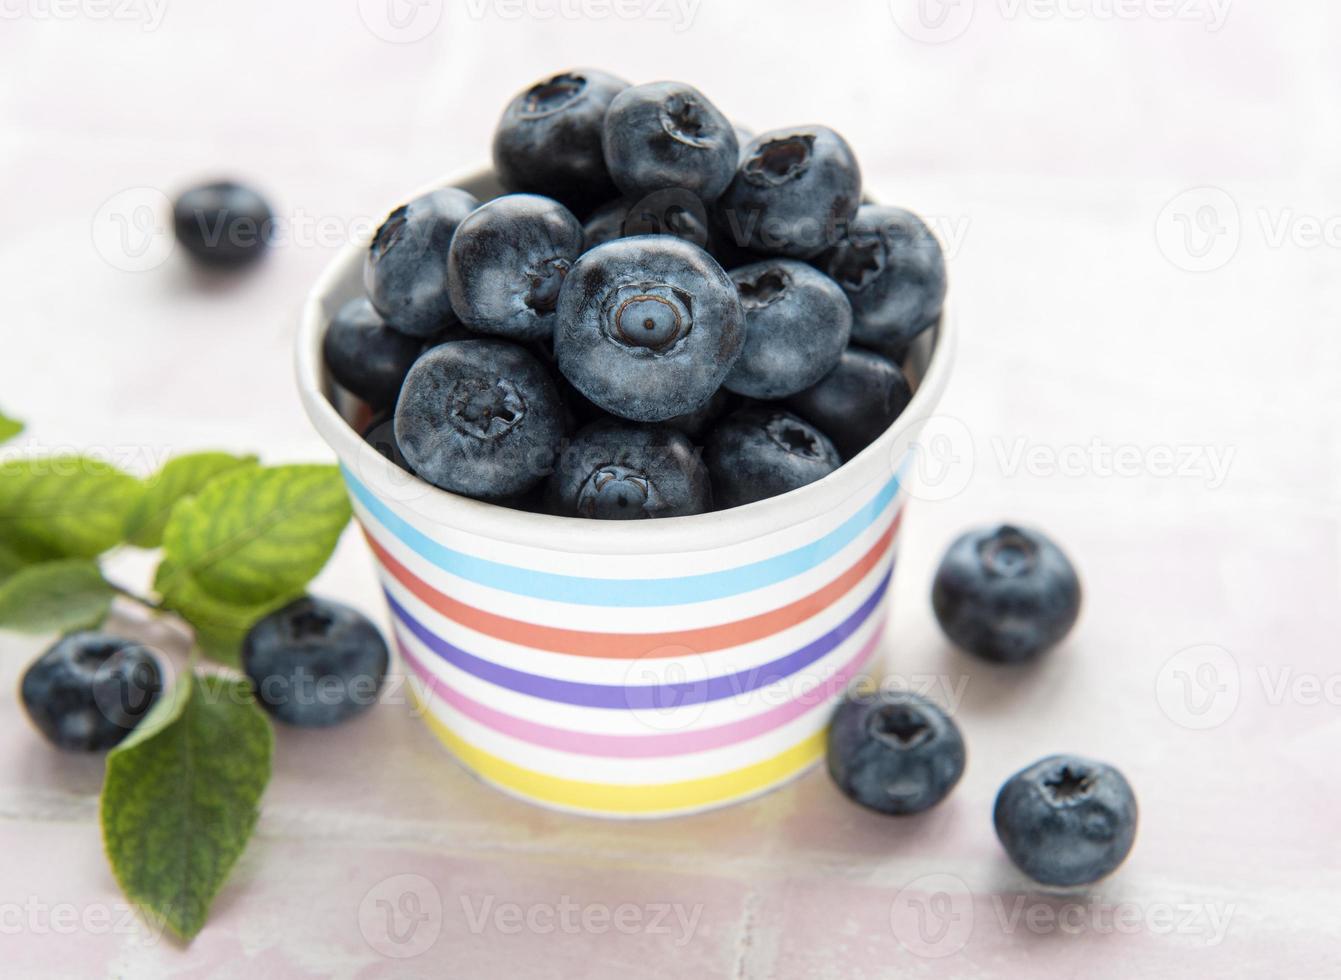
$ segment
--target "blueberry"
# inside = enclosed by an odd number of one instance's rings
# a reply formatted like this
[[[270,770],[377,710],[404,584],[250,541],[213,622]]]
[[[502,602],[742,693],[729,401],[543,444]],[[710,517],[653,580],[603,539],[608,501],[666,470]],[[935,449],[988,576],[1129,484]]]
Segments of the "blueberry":
[[[541,81],[516,96],[505,110],[493,137],[493,165],[501,183],[510,191],[540,193],[558,199],[574,210],[583,211],[616,194],[605,163],[602,145],[604,119],[611,100],[629,83],[605,72],[579,68]]]
[[[723,387],[717,391],[698,409],[666,419],[662,424],[678,431],[697,443],[733,405],[736,399]]]
[[[598,422],[581,431],[564,451],[547,488],[550,507],[556,513],[568,516],[607,520],[624,520],[682,516],[705,512],[711,508],[711,492],[708,476],[691,442],[681,433],[664,426],[635,424],[612,419]]]
[[[258,192],[244,185],[226,181],[201,185],[182,192],[173,205],[173,226],[176,239],[196,261],[205,266],[226,269],[238,268],[254,262],[264,254],[273,235],[275,220],[270,206]]]
[[[151,709],[163,689],[162,678],[157,658],[146,648],[132,641],[100,632],[79,632],[66,635],[44,653],[26,670],[21,683],[21,699],[32,721],[47,739],[61,749],[92,751],[105,750],[121,742]]]
[[[565,206],[550,198],[529,194],[511,194],[487,202],[462,223],[454,239],[446,264],[453,308],[465,325],[475,331],[525,341],[550,338],[555,328],[555,310],[561,285],[582,249],[582,227]]]
[[[939,320],[947,288],[946,271],[943,253],[936,237],[916,215],[899,208],[863,204],[848,227],[847,235],[825,257],[822,264],[847,293],[854,313],[853,340],[889,353],[905,350],[916,336]]]
[[[932,593],[932,606],[944,632],[959,647],[984,659],[1001,663],[1019,663],[1033,658],[1061,642],[1076,621],[1081,603],[1081,586],[1073,566],[1064,553],[1040,531],[1006,525],[971,530],[955,540],[946,553],[935,576]]]
[[[886,431],[910,403],[912,392],[905,375],[895,363],[877,354],[850,346],[842,354],[837,365],[816,384],[788,398],[788,407],[829,434],[845,459],[850,460]]]
[[[812,425],[787,412],[766,406],[749,406],[730,415],[710,434],[705,451],[705,460],[712,475],[715,502],[722,509],[739,506],[778,495],[821,479],[841,465],[841,458],[829,439]]]
[[[852,318],[849,303],[837,283],[811,266],[795,260],[773,259],[737,268],[731,272],[746,318],[746,336],[742,353],[724,383],[729,390],[751,397],[766,400],[781,398],[814,385],[837,365],[848,341]]]
[[[1110,765],[1074,756],[1056,755],[1044,759],[1013,775],[1002,787],[995,801],[994,822],[997,835],[1013,863],[1031,879],[1050,886],[1073,886],[1093,883],[1111,873],[1124,861],[1133,846],[1137,825],[1137,801],[1125,777]]]
[[[686,191],[671,189],[652,193],[640,198],[623,197],[610,202],[593,211],[584,225],[584,251],[617,238],[645,235],[669,234],[703,247],[709,242],[710,230],[706,208],[696,196]]]
[[[736,136],[739,149],[738,160],[738,164],[743,163],[746,157],[746,149],[755,136],[755,132],[750,128],[735,121],[732,125]]]
[[[848,222],[855,216],[861,197],[861,173],[853,152],[840,135],[821,125],[774,130],[757,136],[748,145],[737,173],[720,199],[717,218],[720,225],[736,244],[764,253],[809,258],[841,240]]]
[[[394,436],[394,413],[390,412],[373,417],[361,433],[362,438],[382,456],[402,469],[412,472],[411,468],[401,452]]]
[[[386,675],[389,659],[388,648],[379,631],[364,615],[344,605],[308,595],[257,621],[243,641],[242,665],[253,686],[259,703],[276,719],[301,728],[335,725],[367,709],[374,701]]]
[[[366,298],[360,297],[349,301],[339,308],[329,325],[323,341],[323,352],[326,366],[336,382],[375,408],[381,408],[394,404],[405,376],[421,350],[422,342],[388,327]]]
[[[594,210],[583,224],[583,248],[586,252],[595,246],[624,236],[624,222],[631,199],[621,197],[607,202]]]
[[[448,326],[423,339],[420,343],[420,353],[424,353],[441,344],[466,339],[481,339],[479,335],[465,327],[458,322]]]
[[[731,181],[738,163],[739,148],[734,129],[725,116],[694,87],[678,82],[657,82],[626,88],[613,99],[605,118],[603,141],[605,158],[611,177],[623,193],[637,197],[672,187],[689,192],[708,202],[718,197]]]
[[[409,373],[395,411],[394,437],[410,467],[423,479],[443,489],[473,497],[498,498],[520,494],[538,483],[549,471],[563,433],[562,408],[556,387],[540,361],[517,345],[497,340],[465,340],[439,345],[421,356]]]
[[[560,370],[591,402],[618,416],[639,421],[661,421],[696,410],[710,399],[734,364],[744,339],[743,314],[733,282],[715,261],[699,247],[668,235],[622,238],[596,247],[577,260],[560,291],[555,349]]]
[[[966,764],[966,748],[959,727],[938,705],[915,693],[883,690],[876,692],[850,692],[837,707],[828,732],[827,769],[838,788],[853,801],[879,812],[892,815],[907,815],[922,812],[943,800],[960,780]]]
[[[443,188],[418,197],[393,211],[376,232],[365,261],[364,282],[370,301],[379,314],[395,329],[415,337],[428,337],[456,322],[448,289],[446,260],[451,242],[459,225],[480,204],[473,196],[457,188]]]

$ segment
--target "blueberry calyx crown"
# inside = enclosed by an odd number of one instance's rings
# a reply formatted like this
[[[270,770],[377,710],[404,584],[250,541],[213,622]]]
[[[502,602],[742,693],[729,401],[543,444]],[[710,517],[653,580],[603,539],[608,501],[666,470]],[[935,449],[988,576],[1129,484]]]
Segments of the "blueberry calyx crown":
[[[536,312],[542,314],[551,312],[556,308],[559,294],[563,282],[572,264],[565,259],[549,259],[537,270],[526,274],[531,284],[526,299],[527,306]]]
[[[675,189],[667,189],[652,193],[629,207],[621,226],[621,232],[624,237],[654,234],[668,234],[704,246],[707,241],[707,215],[702,202],[691,193]]]
[[[979,546],[979,556],[985,570],[999,577],[1018,577],[1033,571],[1037,555],[1037,545],[1018,529],[1007,525],[999,528],[990,536],[984,539]]]
[[[326,636],[333,624],[333,619],[316,608],[307,608],[290,617],[289,624],[292,639],[297,642],[320,639]]]
[[[374,256],[382,255],[398,242],[404,234],[408,223],[408,204],[402,204],[390,213],[380,226],[375,234],[371,249]]]
[[[881,240],[876,237],[868,240],[849,240],[839,247],[829,265],[829,275],[850,291],[860,291],[881,275],[886,263],[886,251]]]
[[[744,279],[737,282],[738,295],[742,305],[748,311],[762,309],[782,298],[790,285],[790,278],[783,269],[771,268],[763,271],[751,279]]]
[[[870,714],[867,723],[868,733],[874,738],[894,748],[902,750],[910,748],[930,737],[931,728],[922,712],[907,704],[884,705]]]
[[[1070,765],[1064,765],[1054,774],[1043,780],[1042,786],[1045,793],[1054,805],[1074,805],[1087,797],[1092,789],[1094,782],[1093,774]]]
[[[693,100],[681,94],[675,94],[667,98],[661,109],[661,123],[664,130],[669,136],[680,142],[695,146],[702,146],[708,143],[702,138],[707,127],[701,107]]]
[[[658,509],[659,499],[652,481],[641,471],[617,464],[603,464],[592,471],[579,490],[577,501],[578,512],[586,517],[604,519],[636,518]]]
[[[807,170],[812,156],[815,139],[814,135],[802,134],[770,140],[762,144],[743,165],[742,172],[746,178],[757,184],[780,185],[798,177]]]
[[[561,110],[569,106],[584,92],[587,85],[587,79],[581,75],[570,73],[563,73],[533,86],[524,96],[519,114],[526,118],[539,118]]]
[[[113,641],[108,642],[86,642],[78,648],[73,659],[74,663],[81,669],[96,674],[123,648],[120,643]]]
[[[635,283],[622,286],[612,291],[604,307],[603,323],[607,337],[627,347],[645,349],[653,353],[664,353],[681,342],[693,328],[692,300],[687,292],[666,284]]]
[[[809,459],[820,459],[824,455],[818,440],[813,433],[786,416],[779,414],[771,417],[765,425],[765,431],[776,444],[789,453]]]
[[[448,392],[448,417],[454,427],[465,434],[481,440],[496,440],[503,436],[520,422],[526,411],[525,401],[513,383],[505,379],[463,378],[454,382]]]

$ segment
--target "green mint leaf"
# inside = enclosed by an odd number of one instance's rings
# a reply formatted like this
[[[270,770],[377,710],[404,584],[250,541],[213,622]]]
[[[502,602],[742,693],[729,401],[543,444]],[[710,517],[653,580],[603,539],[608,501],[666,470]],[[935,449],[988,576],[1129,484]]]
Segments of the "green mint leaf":
[[[154,916],[162,918],[177,936],[190,940],[204,924],[210,906],[251,836],[258,817],[258,803],[270,776],[273,736],[269,721],[256,706],[246,680],[186,674],[123,743],[109,753],[101,802],[101,818],[106,854],[124,894]]]
[[[25,563],[20,556],[0,541],[0,582],[4,581],[18,571],[25,567]]]
[[[320,465],[298,465],[237,470],[211,481],[201,492],[176,504],[162,538],[171,575],[160,578],[159,587],[164,594],[178,592],[172,578],[188,576],[201,591],[221,601],[240,606],[251,606],[298,594],[325,565],[352,513],[337,467]]]
[[[159,590],[164,607],[176,613],[193,628],[198,648],[207,657],[230,666],[239,667],[242,643],[248,631],[260,619],[298,597],[302,592],[283,595],[261,603],[246,605],[229,603],[218,599],[207,593],[188,575],[181,574],[168,560],[159,565],[155,587]]]
[[[256,456],[241,457],[221,452],[200,452],[171,459],[157,474],[147,479],[145,492],[130,511],[126,521],[125,538],[131,544],[145,548],[155,548],[162,544],[163,533],[174,505],[180,500],[195,495],[214,479],[227,472],[257,464]]]
[[[0,542],[27,563],[63,558],[92,558],[121,542],[126,516],[144,491],[141,481],[101,461],[80,455],[11,460],[0,465]]]
[[[29,566],[14,573],[0,583],[0,628],[32,633],[58,632],[95,627],[103,623],[116,593],[103,577],[96,562],[88,559],[70,559]]]
[[[0,443],[8,441],[21,433],[25,427],[23,423],[7,416],[2,412],[0,412]]]

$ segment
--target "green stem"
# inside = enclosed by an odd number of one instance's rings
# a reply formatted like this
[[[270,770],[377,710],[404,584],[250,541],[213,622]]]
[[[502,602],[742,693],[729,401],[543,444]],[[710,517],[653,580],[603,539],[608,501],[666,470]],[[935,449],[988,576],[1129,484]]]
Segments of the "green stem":
[[[113,582],[108,582],[112,589],[119,595],[155,612],[165,611],[163,605],[157,601],[141,595]]]

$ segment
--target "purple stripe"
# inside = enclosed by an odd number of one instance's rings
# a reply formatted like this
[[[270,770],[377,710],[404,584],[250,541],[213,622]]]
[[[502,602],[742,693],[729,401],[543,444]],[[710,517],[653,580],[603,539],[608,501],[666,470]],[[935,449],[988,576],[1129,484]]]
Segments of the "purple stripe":
[[[698,681],[646,686],[622,686],[579,683],[527,673],[487,661],[446,642],[417,620],[384,589],[391,611],[418,640],[448,663],[478,678],[516,692],[556,702],[585,707],[626,710],[663,710],[685,705],[715,701],[752,691],[793,675],[833,650],[853,633],[872,614],[887,589],[893,568],[886,571],[873,591],[852,614],[826,634],[782,658],[737,673]]]

